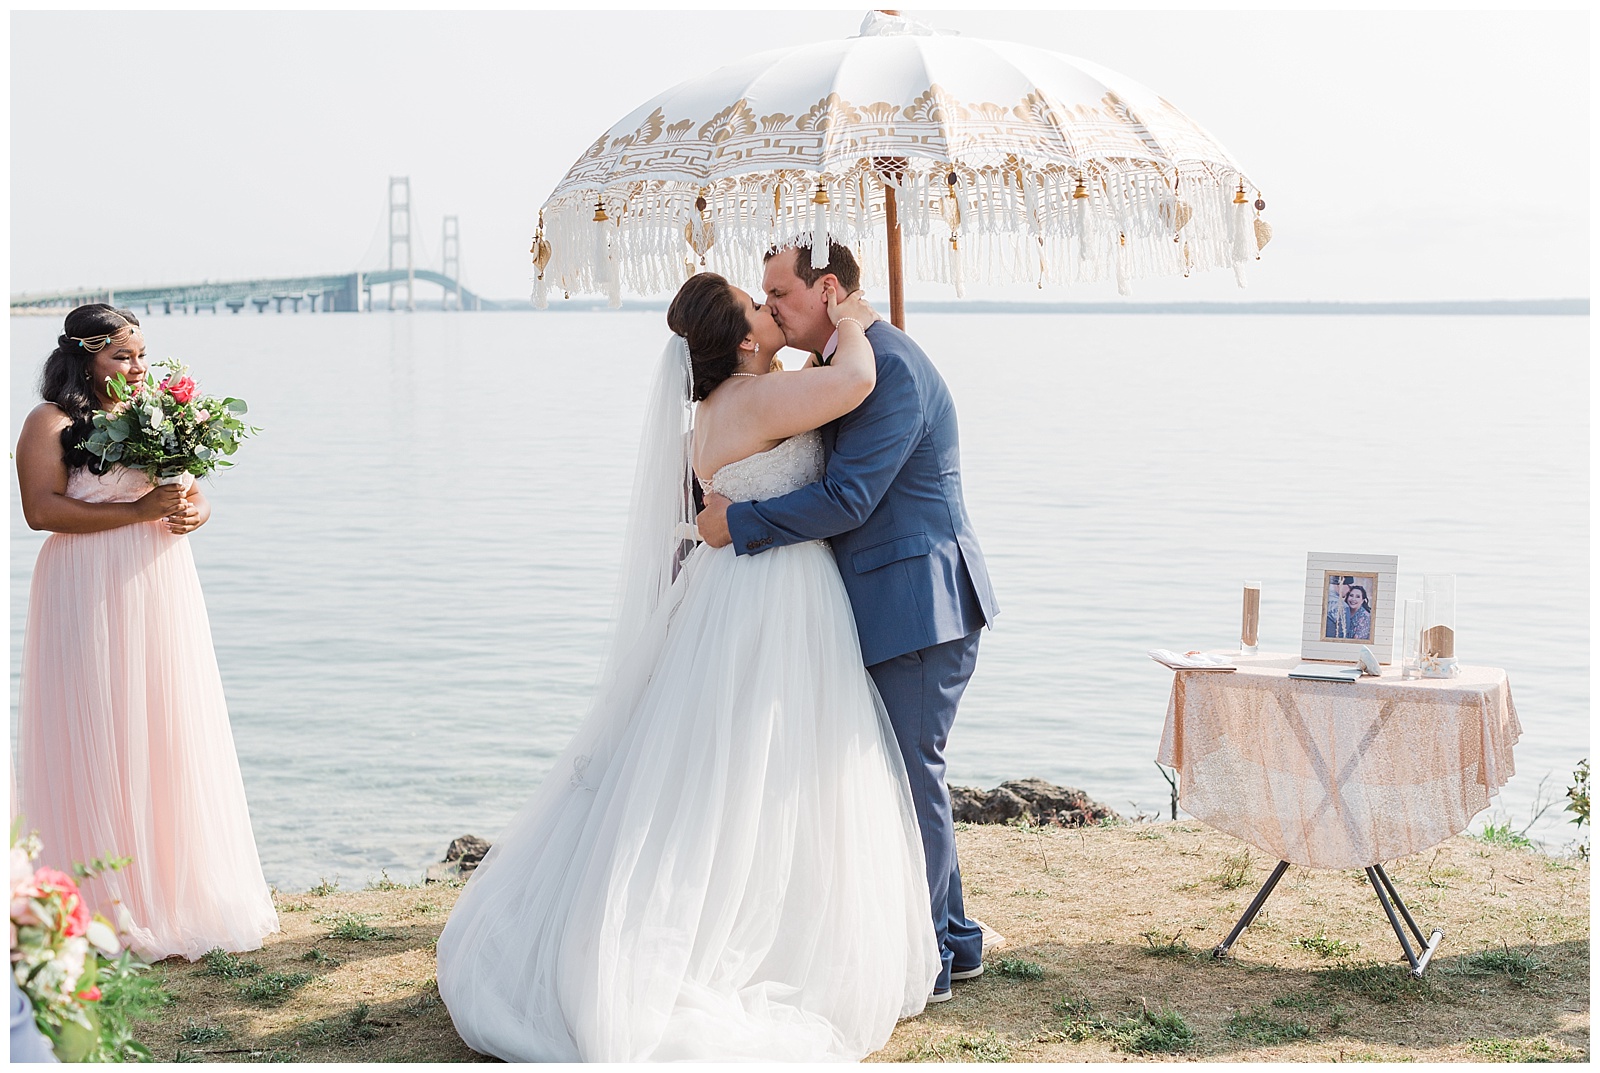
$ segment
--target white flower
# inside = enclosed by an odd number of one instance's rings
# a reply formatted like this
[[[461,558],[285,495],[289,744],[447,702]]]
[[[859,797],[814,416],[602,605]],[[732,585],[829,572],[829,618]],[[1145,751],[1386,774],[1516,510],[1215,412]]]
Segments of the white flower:
[[[138,927],[133,916],[119,899],[115,903],[115,911],[117,922],[117,927],[122,934],[131,935]]]
[[[10,889],[14,892],[21,886],[31,886],[34,872],[32,863],[25,849],[21,846],[11,847],[9,860],[10,882]]]
[[[65,939],[55,958],[62,976],[61,989],[63,994],[69,995],[74,994],[84,970],[89,947],[86,939],[80,936]]]
[[[102,953],[109,957],[115,957],[120,951],[120,944],[115,933],[107,922],[97,918],[90,922],[86,936],[89,942]]]

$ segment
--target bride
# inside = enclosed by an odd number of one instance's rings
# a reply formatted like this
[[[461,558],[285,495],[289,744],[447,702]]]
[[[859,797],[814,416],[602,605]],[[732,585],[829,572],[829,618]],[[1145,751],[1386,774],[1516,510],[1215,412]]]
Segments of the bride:
[[[855,1060],[884,1046],[898,1019],[921,1012],[942,964],[929,917],[921,843],[904,765],[883,706],[863,666],[850,607],[831,552],[817,541],[748,556],[693,543],[691,475],[731,500],[770,499],[818,479],[825,463],[817,427],[856,408],[875,387],[875,363],[864,330],[876,317],[859,294],[828,299],[842,341],[831,364],[786,373],[773,357],[785,341],[770,313],[718,275],[703,272],[687,280],[668,309],[672,339],[656,381],[639,460],[612,648],[591,712],[542,785],[505,830],[468,883],[437,943],[437,980],[457,1031],[474,1050],[509,1060]]]

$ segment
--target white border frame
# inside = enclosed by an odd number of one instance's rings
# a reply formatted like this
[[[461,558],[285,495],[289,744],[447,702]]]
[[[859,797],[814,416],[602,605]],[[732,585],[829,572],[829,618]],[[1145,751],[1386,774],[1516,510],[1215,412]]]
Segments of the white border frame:
[[[1380,664],[1391,664],[1394,638],[1395,595],[1398,557],[1323,553],[1308,553],[1301,655],[1302,659],[1354,663],[1358,658],[1357,647],[1364,643],[1376,653]],[[1371,596],[1373,612],[1373,638],[1368,642],[1353,640],[1323,640],[1323,630],[1326,619],[1327,573],[1377,575],[1376,591]]]

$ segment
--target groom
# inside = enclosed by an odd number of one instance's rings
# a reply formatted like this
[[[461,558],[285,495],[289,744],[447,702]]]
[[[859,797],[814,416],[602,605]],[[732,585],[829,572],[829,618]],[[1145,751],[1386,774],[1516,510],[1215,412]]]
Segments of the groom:
[[[733,544],[741,556],[812,539],[830,538],[855,614],[864,661],[884,700],[906,764],[923,840],[935,930],[943,953],[943,966],[930,1001],[947,1000],[952,979],[970,979],[982,973],[982,931],[964,912],[943,753],[961,696],[975,665],[980,631],[998,612],[983,558],[965,509],[961,486],[957,424],[953,401],[938,371],[911,338],[884,320],[866,328],[877,364],[877,387],[857,409],[820,429],[828,461],[824,479],[772,500],[734,503],[712,493],[697,521],[703,538],[715,548]],[[768,252],[762,287],[788,345],[830,358],[838,340],[827,310],[827,287],[845,296],[859,288],[860,271],[849,249],[830,242],[828,266],[814,270],[806,244]]]

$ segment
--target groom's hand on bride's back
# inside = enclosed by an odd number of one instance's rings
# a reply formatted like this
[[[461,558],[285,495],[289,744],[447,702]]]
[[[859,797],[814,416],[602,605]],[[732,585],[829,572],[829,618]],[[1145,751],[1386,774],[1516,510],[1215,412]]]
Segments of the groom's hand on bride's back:
[[[704,496],[705,507],[695,518],[702,540],[713,548],[725,547],[732,542],[727,520],[727,510],[731,501],[715,492],[709,492]]]

